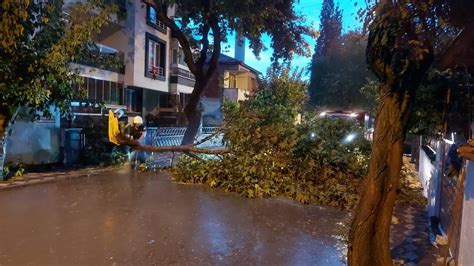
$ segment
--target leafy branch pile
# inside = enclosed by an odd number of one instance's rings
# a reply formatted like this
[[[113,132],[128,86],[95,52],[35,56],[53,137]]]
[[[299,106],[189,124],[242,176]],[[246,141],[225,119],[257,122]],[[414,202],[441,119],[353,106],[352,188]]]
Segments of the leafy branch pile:
[[[287,70],[269,73],[269,77],[261,86],[259,91],[247,101],[236,104],[227,102],[224,106],[226,125],[224,140],[229,152],[214,160],[199,160],[183,157],[173,171],[175,180],[179,182],[194,183],[203,183],[229,191],[237,192],[247,197],[262,197],[282,195],[295,199],[303,203],[316,203],[351,210],[357,202],[361,177],[365,174],[371,146],[363,137],[362,129],[350,121],[325,119],[317,117],[313,114],[305,115],[301,124],[295,123],[295,118],[302,110],[306,102],[306,84],[302,82],[298,73],[291,73]],[[354,139],[349,142],[348,135],[353,135]]]

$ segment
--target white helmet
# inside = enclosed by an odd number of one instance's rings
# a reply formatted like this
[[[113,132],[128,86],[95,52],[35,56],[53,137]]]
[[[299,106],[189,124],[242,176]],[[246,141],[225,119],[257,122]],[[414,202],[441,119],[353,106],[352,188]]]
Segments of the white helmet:
[[[136,124],[143,124],[143,120],[142,117],[138,116],[135,116],[133,119],[133,123]]]

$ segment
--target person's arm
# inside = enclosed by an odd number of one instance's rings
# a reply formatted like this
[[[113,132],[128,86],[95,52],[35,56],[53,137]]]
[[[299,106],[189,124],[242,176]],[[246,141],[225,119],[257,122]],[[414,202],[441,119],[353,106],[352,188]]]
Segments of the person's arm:
[[[143,140],[144,139],[146,134],[146,129],[145,131],[144,129],[140,131],[141,134],[139,139],[138,140],[139,142]]]
[[[132,125],[130,124],[128,124],[124,126],[121,130],[122,135],[127,136],[125,137],[130,137],[130,130]]]

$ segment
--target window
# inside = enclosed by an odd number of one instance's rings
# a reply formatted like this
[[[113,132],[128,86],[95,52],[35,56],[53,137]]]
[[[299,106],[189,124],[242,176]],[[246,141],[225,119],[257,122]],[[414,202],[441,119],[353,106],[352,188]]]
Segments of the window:
[[[126,101],[127,111],[136,111],[137,109],[137,102],[136,91],[132,89],[127,89],[126,92]]]
[[[111,82],[110,85],[110,103],[113,104],[119,104],[120,102],[120,94],[119,89],[116,82]]]
[[[112,82],[108,81],[104,81],[103,85],[104,87],[103,92],[103,96],[104,102],[105,100],[110,101],[110,91],[111,93],[110,84]]]
[[[180,97],[179,101],[181,109],[182,108],[184,108],[188,102],[189,100],[189,96],[190,96],[189,94],[181,93],[179,95]]]
[[[96,92],[95,79],[91,78],[88,78],[87,86],[88,90],[88,96],[89,100],[95,100],[96,98]]]
[[[122,100],[123,87],[121,83],[119,83],[91,78],[85,78],[85,83],[88,93],[88,99],[108,104],[121,104]]]
[[[166,52],[166,43],[155,37],[147,33],[146,38],[147,42],[146,43],[146,57],[145,76],[150,78],[155,79],[165,80],[165,74]]]
[[[96,80],[96,98],[94,98],[98,101],[102,101],[104,100],[103,95],[104,88],[103,85],[103,80]]]
[[[155,8],[153,6],[149,5],[148,4],[147,11],[147,24],[160,31],[164,33],[167,33],[167,29],[165,25],[159,20],[158,20]]]
[[[173,64],[177,64],[186,65],[185,61],[184,60],[184,52],[182,48],[180,47],[181,48],[173,49]]]

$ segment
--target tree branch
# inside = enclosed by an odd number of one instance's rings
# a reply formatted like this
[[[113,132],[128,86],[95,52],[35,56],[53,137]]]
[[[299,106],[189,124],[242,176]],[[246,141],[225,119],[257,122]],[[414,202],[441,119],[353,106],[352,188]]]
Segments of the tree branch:
[[[224,125],[220,127],[215,131],[215,132],[210,135],[206,137],[194,144],[196,146],[208,141],[209,140],[213,138],[219,134],[222,133],[225,128]]]
[[[196,63],[201,69],[207,58],[207,53],[209,46],[209,42],[208,35],[210,30],[210,26],[211,25],[207,24],[205,25],[204,25],[201,42],[203,46],[201,51],[199,60]]]
[[[170,28],[172,33],[173,37],[177,39],[183,49],[184,56],[184,60],[190,70],[195,76],[199,76],[201,74],[202,68],[199,68],[195,63],[193,59],[193,55],[191,49],[191,47],[187,38],[176,23],[170,18],[166,15],[165,11],[167,10],[168,6],[164,4],[160,4],[160,0],[156,0],[153,5],[159,8],[155,8],[157,14],[157,18],[168,27]]]
[[[206,78],[209,79],[211,78],[215,70],[216,70],[221,51],[221,31],[218,21],[217,17],[214,16],[209,19],[209,22],[213,32],[213,50],[206,75]]]

